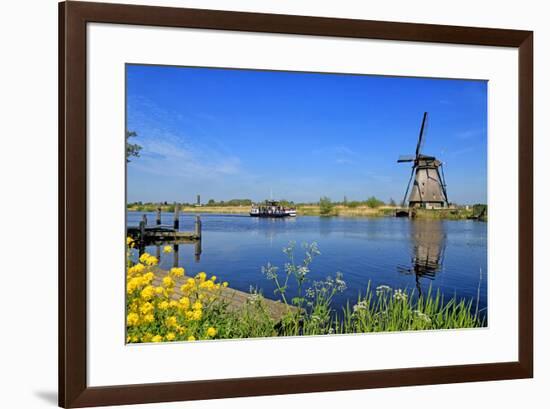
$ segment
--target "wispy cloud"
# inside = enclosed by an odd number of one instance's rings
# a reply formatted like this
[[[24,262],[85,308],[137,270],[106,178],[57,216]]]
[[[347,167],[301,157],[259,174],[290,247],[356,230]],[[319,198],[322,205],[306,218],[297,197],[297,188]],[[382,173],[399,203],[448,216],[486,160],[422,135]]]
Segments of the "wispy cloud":
[[[136,169],[146,173],[155,174],[161,176],[176,176],[182,178],[197,178],[208,179],[217,178],[224,175],[231,175],[238,174],[241,170],[241,160],[236,156],[229,156],[214,149],[206,149],[188,144],[178,144],[170,141],[170,137],[163,138],[159,135],[157,138],[147,140],[143,142],[143,152],[140,158],[132,163]]]
[[[145,173],[168,177],[177,177],[181,179],[210,180],[226,175],[234,175],[241,172],[241,161],[239,157],[232,154],[217,140],[203,135],[199,138],[189,136],[190,123],[214,120],[206,117],[194,121],[180,113],[165,110],[146,98],[136,97],[129,106],[128,113],[129,129],[138,132],[138,138],[134,141],[143,147],[139,160],[132,161],[130,165],[133,169]],[[195,129],[191,129],[191,134],[202,133],[195,125]]]
[[[314,149],[311,154],[315,156],[320,156],[326,158],[327,162],[331,162],[335,164],[344,165],[353,165],[357,163],[360,158],[358,154],[348,147],[346,146],[341,145],[337,146],[331,146],[322,148]]]
[[[457,132],[456,135],[459,139],[467,140],[470,139],[477,137],[483,134],[484,133],[484,129],[478,128],[474,128],[476,129],[469,129]]]

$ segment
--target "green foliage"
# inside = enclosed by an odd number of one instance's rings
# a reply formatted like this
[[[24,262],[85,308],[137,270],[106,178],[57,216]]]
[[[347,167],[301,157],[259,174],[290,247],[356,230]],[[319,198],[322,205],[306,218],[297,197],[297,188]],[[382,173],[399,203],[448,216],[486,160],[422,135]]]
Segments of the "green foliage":
[[[135,144],[129,143],[129,139],[133,137],[137,137],[137,133],[134,131],[126,131],[126,161],[129,162],[131,161],[130,157],[131,158],[135,157],[136,158],[140,156],[140,151],[142,150],[142,146]]]
[[[370,196],[365,202],[366,205],[371,208],[377,208],[384,205],[385,203],[374,196]]]
[[[252,204],[252,200],[250,199],[231,199],[227,201],[223,201],[217,202],[213,199],[211,199],[207,202],[206,206],[223,206],[227,207],[234,206],[251,206]]]
[[[335,214],[334,213],[334,205],[329,197],[324,196],[320,198],[319,205],[320,210],[320,215],[326,216]]]

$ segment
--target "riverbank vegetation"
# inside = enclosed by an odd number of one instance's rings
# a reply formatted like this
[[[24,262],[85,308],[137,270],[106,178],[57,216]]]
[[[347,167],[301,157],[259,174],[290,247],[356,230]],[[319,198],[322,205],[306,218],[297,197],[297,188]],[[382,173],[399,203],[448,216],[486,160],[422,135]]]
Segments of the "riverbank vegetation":
[[[283,250],[289,260],[282,269],[269,263],[261,269],[266,278],[276,284],[274,295],[285,307],[281,316],[273,317],[262,294],[253,290],[239,306],[231,305],[224,296],[228,283],[219,281],[217,277],[202,272],[192,277],[186,276],[184,268],[176,267],[164,272],[157,267],[159,259],[146,253],[142,254],[137,262],[130,261],[134,243],[129,237],[126,286],[127,328],[127,343],[179,341],[285,336],[343,334],[351,333],[469,328],[482,327],[485,323],[474,300],[445,299],[439,292],[428,291],[426,295],[420,296],[406,289],[393,289],[384,285],[373,288],[369,285],[366,291],[353,300],[349,300],[340,312],[333,307],[333,299],[347,288],[344,279],[339,273],[322,281],[311,281],[310,276],[313,260],[321,253],[315,243],[303,245],[304,257],[300,263],[295,262],[295,244],[291,243]],[[166,246],[163,251],[172,252],[171,246]]]
[[[366,201],[350,201],[334,202],[328,197],[323,197],[316,203],[295,203],[287,201],[281,201],[281,205],[287,207],[295,207],[298,216],[380,217],[395,216],[396,210],[400,209],[392,199],[387,203],[371,195]],[[472,206],[455,206],[445,209],[414,209],[414,217],[421,219],[462,220],[474,218],[483,221],[487,221],[487,205],[481,204],[476,204]],[[193,213],[248,214],[252,205],[252,201],[248,199],[234,199],[220,202],[209,201],[207,204],[199,206],[187,203],[178,203],[182,212]],[[161,212],[173,212],[176,204],[162,203],[152,203],[134,202],[127,205],[128,211],[155,212],[160,206]]]

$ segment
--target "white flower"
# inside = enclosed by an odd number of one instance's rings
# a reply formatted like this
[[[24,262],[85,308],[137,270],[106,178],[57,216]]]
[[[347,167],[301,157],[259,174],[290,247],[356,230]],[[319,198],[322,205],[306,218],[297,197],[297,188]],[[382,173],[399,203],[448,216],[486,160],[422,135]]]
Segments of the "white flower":
[[[420,312],[422,311],[416,310],[414,312],[418,318],[419,318],[423,321],[427,323],[431,323],[431,319],[427,314]]]
[[[376,288],[376,295],[379,296],[380,296],[387,292],[391,292],[392,288],[386,285],[381,285]]]
[[[397,290],[396,289],[393,296],[394,300],[401,301],[406,301],[408,297],[407,294],[400,289]]]
[[[367,310],[368,308],[368,304],[366,300],[362,300],[364,301],[361,301],[355,305],[354,304],[353,309],[354,313],[356,313],[362,310]]]

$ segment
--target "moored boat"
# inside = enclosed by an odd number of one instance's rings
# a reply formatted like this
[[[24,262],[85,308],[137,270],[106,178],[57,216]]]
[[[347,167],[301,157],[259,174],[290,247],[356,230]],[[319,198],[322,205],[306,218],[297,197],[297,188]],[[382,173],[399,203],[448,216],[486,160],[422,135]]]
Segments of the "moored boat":
[[[280,202],[271,200],[267,201],[267,199],[264,203],[257,205],[253,205],[250,211],[250,216],[255,217],[268,217],[273,218],[292,217],[296,217],[296,209],[294,208],[286,207],[281,205]]]

